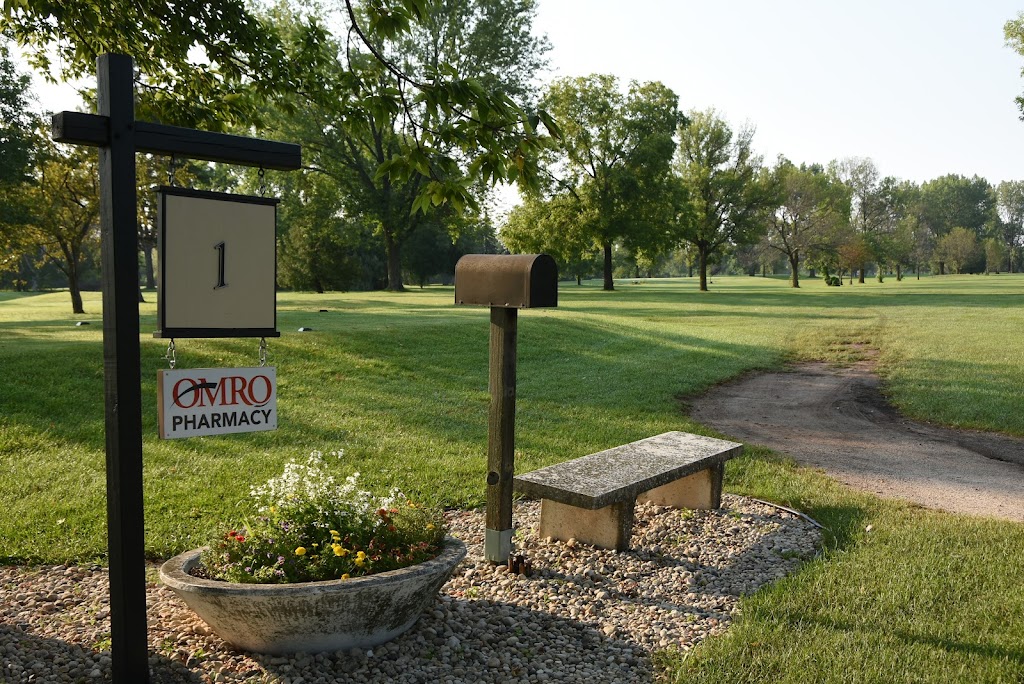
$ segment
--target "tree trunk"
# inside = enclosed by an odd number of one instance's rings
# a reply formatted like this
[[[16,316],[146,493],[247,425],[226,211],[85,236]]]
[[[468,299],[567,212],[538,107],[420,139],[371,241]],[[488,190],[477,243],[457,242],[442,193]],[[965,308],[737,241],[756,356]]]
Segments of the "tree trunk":
[[[387,291],[401,292],[405,291],[402,281],[401,266],[401,252],[400,245],[395,241],[393,233],[389,228],[385,227],[383,231],[387,253],[387,264],[388,278]]]
[[[138,303],[145,303],[144,294],[143,289],[140,287],[138,291]]]
[[[707,253],[701,248],[698,253],[699,290],[700,291],[708,291],[707,282]]]
[[[143,248],[144,263],[146,288],[152,289],[156,287],[155,275],[153,259],[152,249],[149,245],[145,245]]]
[[[688,273],[687,277],[693,277],[693,265],[692,260],[687,262]]]
[[[579,287],[582,283],[582,278],[580,274],[577,274],[576,277],[577,284]]]
[[[884,282],[884,272],[883,265],[879,262],[877,270],[877,280],[880,284]]]
[[[898,282],[902,281],[903,277],[902,273],[901,264],[897,264],[896,267],[896,278]]]
[[[789,260],[791,269],[791,288],[799,288],[799,277],[798,273],[799,257],[799,253],[795,252],[789,256]]]
[[[612,246],[611,242],[605,242],[603,246],[604,256],[604,282],[603,289],[606,291],[614,291],[614,285],[612,275]]]
[[[939,265],[940,275],[945,275],[945,262],[940,260]]]
[[[84,311],[82,297],[78,281],[77,273],[68,276],[70,296],[73,308],[73,313],[78,314],[84,314]]]
[[[858,284],[865,284],[865,278],[866,264],[862,264],[859,271],[858,276]]]

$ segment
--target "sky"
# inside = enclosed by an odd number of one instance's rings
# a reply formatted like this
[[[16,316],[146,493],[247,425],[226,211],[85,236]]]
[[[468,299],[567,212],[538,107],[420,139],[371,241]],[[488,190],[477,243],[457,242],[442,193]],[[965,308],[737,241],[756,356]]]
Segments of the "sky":
[[[795,162],[822,163],[847,157],[870,157],[881,173],[920,183],[946,174],[979,175],[996,184],[1003,180],[1024,180],[1024,123],[1013,99],[1024,92],[1024,59],[1004,44],[1003,24],[1024,9],[1019,0],[861,0],[854,2],[819,0],[540,0],[534,28],[552,42],[550,78],[605,73],[616,74],[625,90],[630,80],[662,82],[678,94],[682,111],[713,108],[735,127],[748,123],[755,127],[754,148],[771,164],[780,153]],[[75,109],[79,101],[72,91],[36,84],[41,105],[48,110]]]
[[[747,122],[755,127],[754,148],[771,164],[780,153],[794,162],[823,163],[847,157],[870,157],[881,173],[920,183],[946,174],[979,175],[996,184],[1003,180],[1024,180],[1024,123],[1013,99],[1024,91],[1024,58],[1004,44],[1003,25],[1024,9],[1024,3],[1001,0],[861,0],[852,3],[828,0],[540,0],[534,29],[550,38],[553,77],[606,73],[618,76],[624,89],[630,80],[660,81],[677,93],[682,111],[713,108],[736,128]]]

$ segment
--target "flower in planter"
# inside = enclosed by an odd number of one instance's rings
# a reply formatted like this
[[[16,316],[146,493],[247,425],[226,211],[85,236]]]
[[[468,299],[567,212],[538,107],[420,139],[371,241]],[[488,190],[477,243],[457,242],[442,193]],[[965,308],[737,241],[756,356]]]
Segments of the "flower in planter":
[[[251,512],[243,525],[237,525],[211,542],[200,558],[206,573],[212,578],[241,583],[285,583],[350,578],[409,566],[431,559],[440,552],[446,530],[442,511],[412,502],[395,488],[382,498],[359,488],[358,472],[339,482],[327,472],[321,452],[314,451],[305,463],[287,462],[283,474],[250,491]]]

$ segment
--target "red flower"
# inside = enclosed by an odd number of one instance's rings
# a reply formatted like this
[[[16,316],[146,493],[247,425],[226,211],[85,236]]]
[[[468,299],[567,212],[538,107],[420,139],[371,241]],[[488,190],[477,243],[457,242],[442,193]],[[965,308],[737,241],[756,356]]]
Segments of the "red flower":
[[[240,535],[238,536],[235,537],[235,538],[237,542],[241,543],[245,541],[245,537],[244,537]]]

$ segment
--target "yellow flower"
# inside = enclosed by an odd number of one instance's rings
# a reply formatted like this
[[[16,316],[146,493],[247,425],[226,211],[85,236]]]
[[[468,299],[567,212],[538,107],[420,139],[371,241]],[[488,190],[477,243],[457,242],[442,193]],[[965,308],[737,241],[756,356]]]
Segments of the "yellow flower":
[[[425,526],[427,530],[431,530],[435,529],[435,525],[433,523],[429,523]]]
[[[300,546],[295,549],[295,555],[297,556],[301,556],[305,555],[307,551],[305,547]]]
[[[332,548],[335,555],[343,557],[349,553],[348,550],[343,547],[339,544],[333,544]]]
[[[355,560],[355,564],[360,567],[364,565],[366,561],[366,555],[363,551],[359,551],[356,556]]]
[[[343,580],[345,580],[350,579],[350,575],[347,573],[346,573],[341,576],[342,581]]]
[[[329,533],[333,536],[340,536],[339,532],[335,530],[329,530]]]

